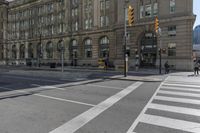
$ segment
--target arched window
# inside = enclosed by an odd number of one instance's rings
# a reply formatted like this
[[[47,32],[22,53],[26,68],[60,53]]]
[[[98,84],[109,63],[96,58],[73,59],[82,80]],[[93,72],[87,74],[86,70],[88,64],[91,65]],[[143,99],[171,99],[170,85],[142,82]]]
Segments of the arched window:
[[[53,46],[52,42],[48,42],[46,46],[46,48],[47,58],[53,58]]]
[[[25,57],[25,46],[26,45],[22,44],[20,46],[20,59],[24,59]]]
[[[28,46],[28,58],[33,58],[34,56],[34,55],[33,52],[34,54],[33,50],[34,52],[33,44],[30,43]]]
[[[63,40],[60,40],[57,44],[57,49],[59,52],[64,48],[64,44]]]
[[[78,56],[78,44],[77,40],[73,39],[70,44],[69,50],[70,54],[70,58],[73,59],[77,58]]]
[[[12,48],[12,58],[15,59],[17,58],[17,52],[16,45],[13,45]]]
[[[99,51],[100,55],[101,58],[108,57],[109,57],[109,41],[108,37],[105,36],[101,38],[100,41]]]
[[[88,58],[92,58],[92,40],[88,38],[89,39],[85,39],[84,42],[84,49],[85,57]]]
[[[38,58],[42,58],[42,48],[40,43],[38,43],[37,46],[37,56]]]

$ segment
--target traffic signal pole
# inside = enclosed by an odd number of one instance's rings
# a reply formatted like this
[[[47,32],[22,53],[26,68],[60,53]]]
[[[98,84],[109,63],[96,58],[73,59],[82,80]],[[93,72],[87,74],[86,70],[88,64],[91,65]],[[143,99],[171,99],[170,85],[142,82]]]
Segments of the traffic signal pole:
[[[162,54],[161,41],[161,36],[162,32],[161,34],[161,28],[159,26],[159,21],[157,16],[156,15],[154,24],[155,32],[157,35],[157,41],[159,37],[159,52],[158,50],[159,54],[159,74],[163,73],[162,72],[161,68],[162,70]]]
[[[161,74],[161,70],[162,64],[161,62],[162,58],[161,46],[159,52],[160,59],[159,57],[159,74]]]
[[[160,47],[159,56],[160,56],[159,61],[159,74],[162,74],[162,69],[161,71],[162,67],[162,50],[161,37],[161,33],[162,35],[160,27],[158,31],[159,35],[159,43]]]
[[[126,54],[127,44],[127,25],[126,18],[127,14],[126,11],[127,6],[125,4],[124,11],[124,77],[127,77],[127,63],[126,58],[127,58]]]

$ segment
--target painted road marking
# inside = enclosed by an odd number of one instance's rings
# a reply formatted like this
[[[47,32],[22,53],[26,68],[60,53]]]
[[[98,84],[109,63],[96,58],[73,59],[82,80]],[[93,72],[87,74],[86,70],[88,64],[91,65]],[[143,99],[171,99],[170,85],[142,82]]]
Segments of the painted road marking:
[[[157,94],[157,92],[160,90],[161,86],[165,83],[163,82],[162,82],[153,95],[149,101],[140,113],[136,119],[128,130],[127,133],[133,133],[135,128],[140,121],[141,118],[144,114],[148,108],[148,105],[152,102],[154,98]],[[166,80],[170,77],[168,77],[164,80]]]
[[[171,81],[166,81],[163,83],[173,84],[177,84],[190,85],[195,85],[200,86],[199,82],[189,82],[177,81],[173,81],[169,80]]]
[[[166,82],[170,77],[170,76],[163,82],[162,82],[156,91],[147,104],[128,130],[127,133],[134,133],[134,129],[135,129],[139,122],[145,123],[158,126],[161,126],[174,129],[187,131],[190,132],[199,133],[200,131],[200,123],[198,123],[187,121],[175,119],[164,117],[153,115],[145,114],[148,108],[149,109],[155,109],[159,111],[165,111],[183,114],[183,115],[187,115],[200,116],[200,110],[196,109],[189,108],[179,107],[168,105],[156,104],[152,103],[154,99],[155,100],[158,100],[172,102],[184,103],[200,105],[200,100],[196,100],[185,98],[176,98],[168,96],[160,96],[156,94],[163,94],[178,95],[183,96],[200,97],[200,95],[198,94],[193,93],[189,92],[182,92],[179,90],[186,90],[190,91],[199,92],[198,89],[200,86],[196,85],[187,85],[175,83],[166,83]],[[170,90],[168,91],[163,89],[163,88],[168,89]],[[182,89],[181,88],[181,87],[186,87]]]
[[[54,89],[52,88],[62,90],[67,90],[63,87],[66,87],[78,85],[87,84],[95,82],[102,81],[102,79],[96,79],[92,80],[89,80],[77,82],[68,83],[64,84],[61,84],[49,86],[47,87]],[[44,87],[42,86],[37,84],[33,84],[31,85],[35,86],[39,88]]]
[[[101,79],[95,79],[93,80],[89,80],[77,82],[68,83],[64,84],[54,85],[56,87],[63,87],[74,86],[79,85],[86,84],[94,82],[104,81]]]
[[[47,85],[43,86],[36,84],[30,84],[33,86],[38,87],[44,89],[52,89],[65,90],[64,88],[61,88],[53,86],[45,86]]]
[[[200,92],[200,89],[194,89],[188,88],[174,87],[162,86],[161,89],[165,89],[174,90],[182,90],[187,91]]]
[[[20,79],[29,80],[42,81],[50,82],[57,83],[63,83],[65,82],[52,80],[44,79],[33,78],[25,77],[27,78],[19,76],[15,76],[3,75],[3,77],[15,78]]]
[[[200,105],[200,100],[196,100],[184,98],[177,98],[171,97],[159,96],[155,96],[154,98],[155,100],[159,100],[171,102],[185,103],[192,104]]]
[[[85,103],[77,101],[65,99],[54,97],[46,95],[36,94],[32,93],[28,91],[20,90],[16,90],[9,88],[4,87],[0,87],[2,89],[12,91],[20,93],[18,92],[22,93],[27,94],[30,94],[36,96],[37,96],[41,97],[55,100],[59,101],[63,101],[71,103],[77,103],[75,104],[85,105],[89,106],[94,107],[95,105],[87,103]]]
[[[196,85],[189,85],[177,84],[169,83],[171,84],[167,83],[164,83],[164,86],[178,86],[187,87],[200,88],[200,86]]]
[[[159,110],[171,112],[185,114],[189,115],[200,116],[200,110],[198,109],[187,108],[183,107],[179,107],[166,105],[156,104],[152,103],[147,107],[149,108]]]
[[[72,100],[70,100],[59,98],[50,96],[38,94],[33,94],[36,96],[38,96],[51,99],[55,100],[68,102],[73,103],[84,105],[90,106],[92,107],[96,106],[94,104],[90,104],[76,101]]]
[[[181,92],[175,91],[177,92],[173,91],[169,91],[161,90],[157,93],[160,94],[168,94],[173,95],[186,96],[195,97],[200,98],[200,94],[191,93],[185,92]]]
[[[98,85],[92,84],[87,84],[87,86],[99,87],[102,88],[108,88],[112,89],[123,90],[124,88],[115,87],[107,86]]]
[[[137,82],[133,84],[125,89],[114,95],[97,105],[93,107],[87,111],[79,115],[68,122],[59,127],[49,133],[73,133],[83,126],[96,117],[109,108],[123,98],[129,94],[141,85],[144,84],[141,82]]]
[[[159,126],[166,127],[168,128],[180,130],[194,133],[200,133],[200,123],[191,122],[182,120],[175,119],[164,117],[159,116],[151,115],[144,114],[141,118],[141,121],[140,122],[149,124]]]

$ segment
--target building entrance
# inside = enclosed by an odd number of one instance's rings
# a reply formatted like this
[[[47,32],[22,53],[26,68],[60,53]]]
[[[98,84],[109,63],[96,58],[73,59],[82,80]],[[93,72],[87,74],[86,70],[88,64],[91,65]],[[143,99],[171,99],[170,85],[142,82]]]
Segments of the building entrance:
[[[155,34],[151,33],[145,33],[142,38],[141,40],[140,47],[140,66],[143,67],[155,67],[156,65],[157,49],[157,40]]]

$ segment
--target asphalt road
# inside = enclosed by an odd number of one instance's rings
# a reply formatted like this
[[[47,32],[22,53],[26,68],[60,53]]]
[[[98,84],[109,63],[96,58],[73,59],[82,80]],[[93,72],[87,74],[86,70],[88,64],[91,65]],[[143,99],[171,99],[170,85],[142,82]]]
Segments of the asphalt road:
[[[12,72],[7,72],[1,73],[0,78],[0,133],[66,133],[70,132],[85,133],[122,133],[126,132],[145,106],[159,85],[159,82],[151,83],[117,80],[95,79],[91,78],[92,73],[80,73],[68,72],[63,75],[55,72],[29,71],[16,71]]]
[[[184,73],[177,73],[170,75],[162,82],[141,82],[134,81],[94,78],[97,73],[89,72],[66,72],[62,74],[58,72],[37,71],[33,71],[13,70],[15,71],[1,72],[0,75],[0,133],[200,133],[200,82],[199,84],[200,76],[188,75]]]

